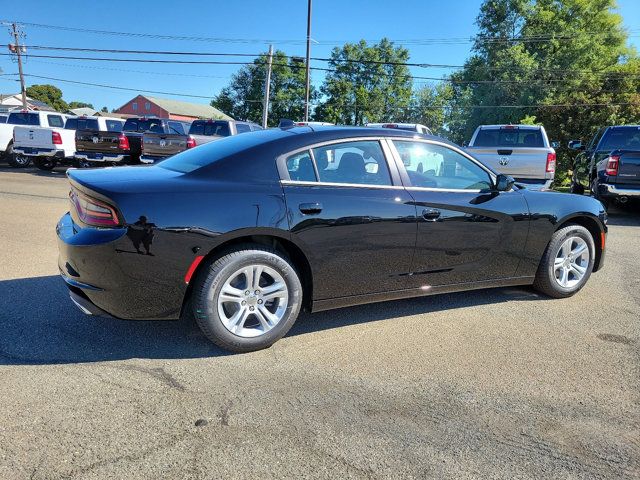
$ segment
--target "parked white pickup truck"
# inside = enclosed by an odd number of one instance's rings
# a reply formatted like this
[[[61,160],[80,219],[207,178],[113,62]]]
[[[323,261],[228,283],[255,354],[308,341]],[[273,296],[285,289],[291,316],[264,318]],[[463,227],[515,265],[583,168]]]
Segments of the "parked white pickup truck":
[[[28,111],[23,110],[10,112],[7,122],[0,124],[0,152],[4,152],[8,162],[13,167],[27,167],[31,161],[31,157],[25,154],[25,150],[15,151],[16,141],[14,134],[14,128],[21,128],[26,129],[26,136],[29,137],[28,130],[33,130],[35,135],[35,130],[44,127],[63,128],[66,115],[56,112]],[[51,132],[49,138],[51,140]]]
[[[84,116],[78,117],[67,117],[63,127],[27,127],[15,126],[14,131],[14,152],[33,158],[34,163],[40,170],[52,170],[57,164],[75,164],[74,159],[76,151],[76,130],[100,130],[115,129],[119,131],[122,129],[123,121],[119,119],[102,117],[88,117]]]
[[[526,184],[533,189],[549,189],[554,179],[556,162],[556,153],[551,142],[549,142],[544,126],[530,125],[481,125],[476,130],[466,150],[483,163],[491,167],[498,172],[513,176],[520,183]]]

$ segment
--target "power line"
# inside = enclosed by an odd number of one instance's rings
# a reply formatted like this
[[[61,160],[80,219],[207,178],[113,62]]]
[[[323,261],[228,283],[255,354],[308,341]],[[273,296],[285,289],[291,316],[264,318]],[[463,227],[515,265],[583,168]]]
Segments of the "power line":
[[[156,34],[137,32],[114,31],[91,29],[27,22],[16,22],[22,25],[36,28],[53,29],[57,30],[105,35],[184,41],[219,43],[257,44],[267,44],[271,43],[301,45],[306,41],[302,39],[256,39],[178,35]],[[506,37],[492,37],[488,36],[405,39],[389,40],[396,44],[405,45],[439,45],[473,43],[511,43],[515,42],[530,43],[536,43],[581,38],[585,35],[598,36],[608,36],[606,32],[594,31],[574,35],[566,34],[552,34]],[[336,45],[355,42],[352,40],[339,40],[331,39],[320,42],[327,45]],[[375,40],[369,39],[368,42],[377,42],[381,39]],[[639,31],[637,29],[632,29],[628,33]],[[639,35],[628,35],[628,37],[636,37]]]
[[[502,108],[516,109],[525,108],[580,108],[624,106],[640,106],[640,103],[628,102],[620,102],[618,103],[594,103],[572,104],[541,104],[519,105],[462,105],[457,108],[464,109],[479,109]],[[195,95],[172,92],[149,90],[110,85],[101,84],[43,76],[28,74],[24,75],[29,77],[95,87],[138,92],[150,93],[204,99],[211,99],[212,96]],[[446,109],[452,107],[444,105],[424,105],[420,108],[437,109]],[[262,103],[263,99],[244,99],[243,101],[249,103]],[[348,107],[350,104],[342,104],[343,107]],[[291,103],[287,101],[280,101],[280,103]]]

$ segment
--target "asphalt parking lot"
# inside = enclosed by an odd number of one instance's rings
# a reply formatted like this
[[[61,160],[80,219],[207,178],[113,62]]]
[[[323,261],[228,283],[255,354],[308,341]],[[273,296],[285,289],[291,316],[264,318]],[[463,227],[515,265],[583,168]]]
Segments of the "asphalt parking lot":
[[[607,264],[574,299],[548,300],[525,288],[480,291],[370,305],[302,316],[288,336],[266,351],[234,356],[211,346],[192,322],[131,322],[83,316],[69,301],[62,281],[57,277],[55,222],[67,209],[67,183],[62,171],[0,169],[0,479],[100,478],[367,478],[371,477],[474,478],[640,478],[640,210],[635,206],[611,211]]]

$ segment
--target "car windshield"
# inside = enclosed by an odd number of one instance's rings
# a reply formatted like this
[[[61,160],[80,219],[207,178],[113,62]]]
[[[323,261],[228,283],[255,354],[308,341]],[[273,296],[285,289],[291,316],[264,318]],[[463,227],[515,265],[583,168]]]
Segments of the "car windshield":
[[[9,115],[7,123],[17,125],[32,125],[36,126],[40,124],[39,119],[39,115],[36,113],[20,112],[18,113],[12,113]]]
[[[524,129],[517,128],[483,129],[479,131],[473,144],[473,147],[544,147],[544,142],[541,130],[528,128]]]
[[[230,136],[183,152],[167,159],[158,164],[159,167],[184,173],[188,173],[212,164],[222,159],[258,145],[266,141],[274,135],[273,131],[265,130],[267,131],[258,132],[254,135],[240,135]]]
[[[611,129],[606,133],[602,140],[599,150],[604,150],[609,151],[619,149],[640,149],[640,126],[630,126],[628,127],[619,127]]]

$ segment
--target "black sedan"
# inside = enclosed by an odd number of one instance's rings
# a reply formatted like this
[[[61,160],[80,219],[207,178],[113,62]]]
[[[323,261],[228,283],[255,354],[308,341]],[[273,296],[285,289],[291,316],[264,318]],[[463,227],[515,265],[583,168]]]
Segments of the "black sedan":
[[[206,336],[221,347],[240,352],[268,347],[288,332],[302,308],[315,311],[386,300],[499,286],[530,285],[551,297],[573,296],[603,264],[607,226],[603,204],[591,198],[558,193],[529,191],[477,161],[455,145],[436,137],[386,129],[335,127],[302,127],[269,130],[231,137],[187,151],[153,166],[69,170],[71,210],[57,224],[60,271],[70,290],[71,299],[86,313],[129,319],[173,319],[192,314]]]

